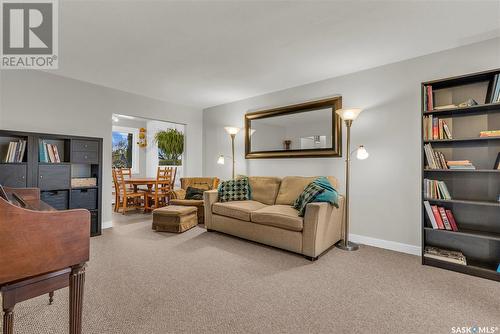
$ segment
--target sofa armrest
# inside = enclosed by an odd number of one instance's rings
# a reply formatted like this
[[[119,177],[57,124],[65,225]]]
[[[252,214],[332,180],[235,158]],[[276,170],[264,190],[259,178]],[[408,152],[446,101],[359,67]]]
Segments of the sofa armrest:
[[[175,189],[170,192],[171,199],[185,199],[186,194],[186,190],[182,189]]]
[[[312,257],[316,257],[339,241],[342,237],[342,229],[344,213],[344,205],[345,201],[343,196],[339,196],[339,209],[328,203],[309,203],[306,208],[304,219],[303,236],[303,254]]]
[[[203,193],[204,201],[205,223],[205,227],[208,229],[212,228],[211,227],[212,219],[212,205],[218,201],[218,191],[216,190],[210,190]]]

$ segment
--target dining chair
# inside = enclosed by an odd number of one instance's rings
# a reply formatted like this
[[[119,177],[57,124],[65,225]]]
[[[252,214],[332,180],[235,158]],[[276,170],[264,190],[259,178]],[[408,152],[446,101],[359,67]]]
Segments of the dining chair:
[[[115,211],[118,212],[121,206],[122,210],[122,214],[126,214],[127,209],[132,208],[136,209],[143,208],[139,201],[142,197],[146,208],[147,198],[146,192],[135,192],[130,190],[125,182],[125,178],[122,169],[113,169],[113,175],[115,185],[117,197],[116,198]]]
[[[177,169],[176,167],[158,167],[157,171],[157,175],[153,191],[145,194],[147,198],[145,208],[147,210],[154,208],[158,208],[167,205],[170,197],[171,192],[174,186]],[[150,206],[150,198],[153,204]]]

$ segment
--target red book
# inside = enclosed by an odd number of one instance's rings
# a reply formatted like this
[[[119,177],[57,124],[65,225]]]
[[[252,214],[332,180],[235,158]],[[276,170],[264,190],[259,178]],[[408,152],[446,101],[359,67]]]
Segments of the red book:
[[[446,214],[447,216],[453,231],[458,231],[458,227],[454,218],[453,214],[451,210],[446,210]]]
[[[439,119],[435,118],[433,120],[433,138],[431,139],[439,139]]]
[[[432,86],[429,85],[425,88],[427,88],[427,109],[428,111],[432,111],[433,109],[433,99]]]
[[[441,216],[439,212],[438,208],[436,205],[432,205],[434,206],[431,206],[433,213],[434,216],[439,229],[445,229],[445,227],[441,218]]]
[[[447,231],[448,230],[452,230],[451,224],[450,223],[448,219],[444,208],[442,207],[438,207],[439,212],[441,216],[443,223]]]

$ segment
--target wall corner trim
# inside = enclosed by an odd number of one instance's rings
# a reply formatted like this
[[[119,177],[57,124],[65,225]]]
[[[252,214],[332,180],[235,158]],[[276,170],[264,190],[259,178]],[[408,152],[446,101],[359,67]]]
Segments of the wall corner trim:
[[[113,225],[112,221],[104,221],[106,222],[102,222],[102,227],[100,228],[105,229],[112,228],[113,226]]]
[[[421,256],[421,247],[392,241],[374,238],[355,234],[350,234],[350,240],[357,243],[375,247],[396,251],[413,255]]]

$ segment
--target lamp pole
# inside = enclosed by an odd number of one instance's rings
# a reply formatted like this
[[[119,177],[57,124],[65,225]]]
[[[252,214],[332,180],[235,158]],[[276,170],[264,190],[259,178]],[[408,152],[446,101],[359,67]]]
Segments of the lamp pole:
[[[359,247],[357,244],[349,241],[349,225],[350,221],[349,208],[350,201],[349,203],[350,175],[350,157],[351,153],[350,148],[350,132],[353,120],[349,120],[345,119],[346,129],[347,144],[346,159],[346,171],[345,175],[346,181],[345,199],[344,222],[344,239],[339,242],[336,246],[341,249],[349,251],[356,251]]]
[[[232,146],[232,178],[234,181],[235,177],[235,138],[236,134],[230,134],[231,138]]]

